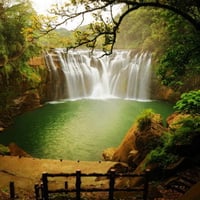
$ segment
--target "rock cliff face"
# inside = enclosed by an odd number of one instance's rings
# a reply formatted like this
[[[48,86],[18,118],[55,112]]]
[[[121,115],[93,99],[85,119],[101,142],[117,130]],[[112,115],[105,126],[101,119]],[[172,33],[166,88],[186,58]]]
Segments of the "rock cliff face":
[[[1,69],[0,72],[0,128],[0,132],[2,131],[12,123],[12,118],[20,114],[34,109],[40,106],[44,98],[43,96],[44,90],[46,83],[47,72],[43,58],[36,58],[31,60],[29,64],[31,65],[30,71],[35,71],[29,76],[30,80],[24,74],[14,70],[6,73],[6,69]],[[32,76],[36,76],[35,79],[31,77]]]
[[[8,109],[1,113],[0,120],[0,132],[2,131],[12,123],[12,118],[18,115],[28,111],[32,110],[41,106],[40,102],[40,98],[38,90],[31,90],[27,91],[19,97],[13,100]]]
[[[162,122],[161,116],[158,114],[154,114],[152,118],[150,123],[141,130],[138,128],[138,124],[134,123],[127,133],[119,146],[115,149],[108,149],[103,152],[103,156],[106,160],[119,161],[127,163],[131,166],[135,167],[139,165],[142,160],[144,159],[148,152],[149,152],[153,149],[158,145],[159,139],[162,134],[166,129],[163,125]]]
[[[190,115],[174,113],[168,117],[167,122],[167,127],[163,126],[162,121],[160,115],[156,114],[153,115],[150,122],[141,129],[138,124],[138,122],[134,123],[133,125],[127,133],[121,143],[117,148],[111,148],[107,149],[103,152],[103,156],[105,160],[118,161],[124,162],[128,164],[133,168],[137,168],[144,160],[147,154],[152,150],[159,146],[162,146],[162,142],[160,138],[165,132],[169,132],[171,130],[179,129],[181,125],[177,123]],[[180,158],[187,156],[192,156],[199,153],[198,149],[200,142],[200,137],[198,134],[191,140],[191,144],[184,145],[176,144],[172,147],[172,152],[176,152],[176,154],[180,156]]]
[[[15,112],[15,114],[21,113],[32,110],[33,109],[40,107],[40,98],[38,90],[30,90],[26,92],[22,95],[22,96],[13,100],[13,104],[12,105],[13,109]]]

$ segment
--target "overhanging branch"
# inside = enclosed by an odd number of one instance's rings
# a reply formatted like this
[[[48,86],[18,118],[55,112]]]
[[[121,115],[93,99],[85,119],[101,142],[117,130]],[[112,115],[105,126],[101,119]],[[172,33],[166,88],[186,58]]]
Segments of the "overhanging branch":
[[[195,28],[198,31],[200,31],[200,22],[189,14],[189,13],[184,12],[184,10],[178,9],[180,8],[167,4],[159,3],[159,1],[148,2],[140,1],[140,2],[125,0],[119,0],[120,3],[123,3],[127,5],[130,5],[138,9],[138,8],[143,7],[150,7],[161,8],[169,10],[181,16],[191,23]],[[200,8],[198,7],[197,7],[198,9]],[[194,16],[194,13],[193,14]]]
[[[77,27],[83,24],[84,16],[88,13],[93,13],[98,11],[103,12],[101,11],[109,7],[110,7],[110,15],[112,26],[109,26],[101,15],[102,14],[97,14],[98,18],[97,18],[102,24],[100,24],[99,29],[95,25],[91,25],[93,33],[87,36],[87,34],[81,36],[84,36],[82,41],[78,41],[76,44],[68,48],[74,48],[91,43],[87,46],[94,48],[97,42],[97,39],[103,35],[104,35],[105,39],[108,39],[108,43],[110,46],[110,52],[105,52],[106,55],[112,53],[113,48],[116,41],[116,37],[119,27],[123,20],[125,16],[126,16],[131,12],[137,9],[144,7],[150,7],[166,9],[171,11],[182,17],[188,21],[194,26],[197,31],[200,31],[200,21],[198,21],[198,16],[199,18],[198,12],[191,14],[192,10],[194,9],[190,3],[187,8],[183,8],[184,3],[179,7],[171,1],[166,1],[152,0],[151,2],[143,0],[107,0],[97,1],[89,0],[87,1],[82,1],[85,9],[79,12],[74,12],[70,11],[70,7],[63,9],[62,12],[58,10],[54,10],[53,14],[63,16],[64,20],[56,24],[46,31],[47,33],[66,23],[70,20],[72,20],[78,17],[82,16],[82,20]],[[117,4],[121,4],[127,6],[120,15],[116,18],[113,14],[113,6]],[[73,6],[78,6],[80,2],[79,2]],[[199,8],[198,5],[194,5]],[[79,10],[73,9],[73,11]],[[63,12],[66,11],[66,13]]]

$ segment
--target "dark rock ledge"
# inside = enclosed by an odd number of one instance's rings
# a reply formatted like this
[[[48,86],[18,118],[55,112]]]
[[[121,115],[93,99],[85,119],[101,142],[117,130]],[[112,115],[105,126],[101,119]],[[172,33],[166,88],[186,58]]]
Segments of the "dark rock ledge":
[[[34,89],[26,92],[21,96],[13,100],[8,109],[7,109],[0,113],[0,132],[4,131],[7,128],[12,124],[13,120],[13,118],[19,115],[28,111],[41,107],[40,98],[38,90]]]

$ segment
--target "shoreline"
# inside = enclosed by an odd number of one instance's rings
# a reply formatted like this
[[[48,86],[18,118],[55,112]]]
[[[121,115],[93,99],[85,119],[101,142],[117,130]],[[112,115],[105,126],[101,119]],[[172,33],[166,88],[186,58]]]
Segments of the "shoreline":
[[[43,172],[54,173],[74,173],[78,170],[81,170],[82,173],[105,173],[112,167],[116,164],[116,162],[106,161],[82,161],[60,160],[44,159],[14,156],[6,156],[0,155],[0,189],[1,193],[5,193],[5,195],[9,195],[9,184],[11,181],[14,182],[16,195],[21,196],[29,196],[29,200],[34,197],[34,185],[41,182],[40,180]],[[89,185],[94,184],[96,180],[87,179],[89,180],[84,181],[84,185]],[[96,184],[104,184],[105,180],[96,182]]]

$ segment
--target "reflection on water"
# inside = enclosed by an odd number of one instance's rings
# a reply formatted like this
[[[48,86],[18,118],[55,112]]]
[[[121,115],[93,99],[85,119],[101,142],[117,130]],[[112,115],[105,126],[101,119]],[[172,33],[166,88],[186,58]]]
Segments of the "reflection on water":
[[[83,100],[48,103],[43,107],[34,111],[26,113],[18,117],[12,127],[0,134],[0,143],[7,144],[14,142],[24,149],[34,157],[46,158],[78,160],[100,160],[102,152],[105,148],[117,146],[119,145],[122,139],[137,117],[142,111],[148,108],[152,108],[156,112],[161,114],[164,118],[173,112],[171,105],[161,102],[141,102],[125,100],[113,99],[111,100]]]

